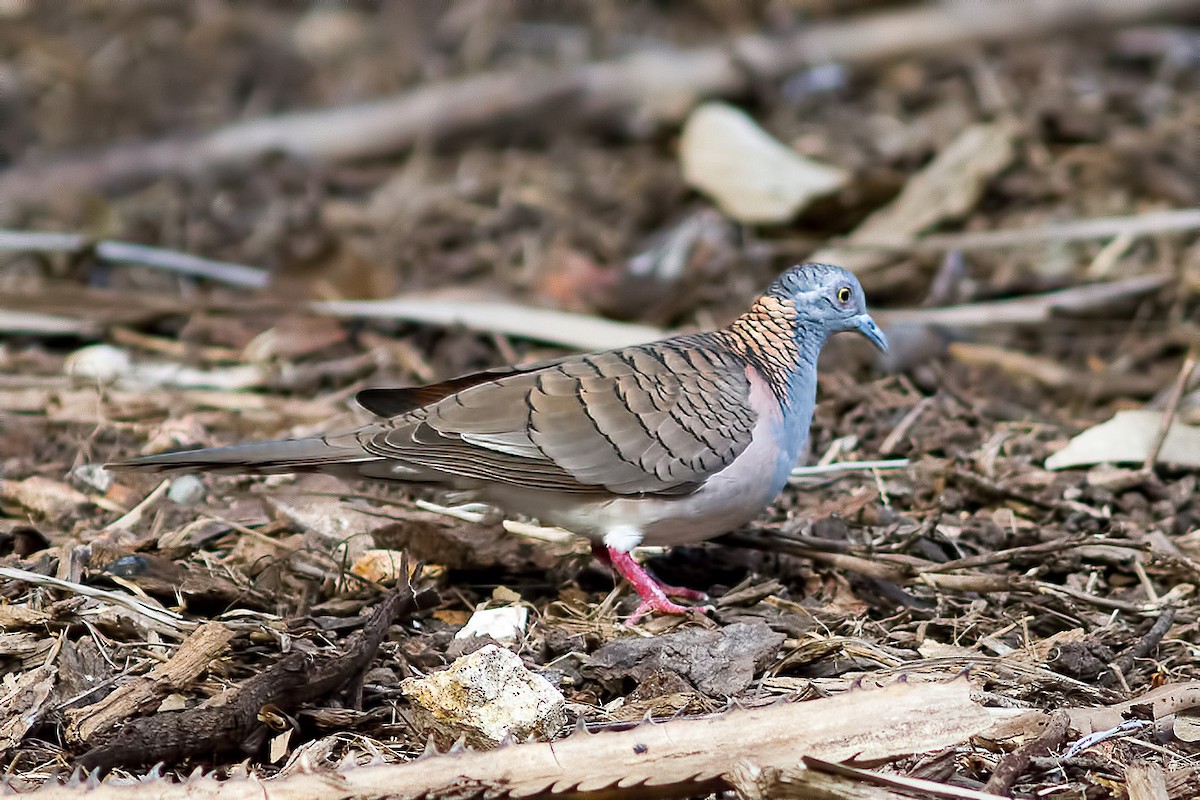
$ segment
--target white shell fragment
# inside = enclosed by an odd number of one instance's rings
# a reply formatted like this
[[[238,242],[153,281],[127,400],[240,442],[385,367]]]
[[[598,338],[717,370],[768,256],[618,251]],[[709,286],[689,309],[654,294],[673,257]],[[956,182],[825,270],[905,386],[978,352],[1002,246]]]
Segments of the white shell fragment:
[[[849,176],[843,171],[808,159],[768,135],[744,112],[723,103],[708,103],[698,107],[687,120],[682,132],[681,155],[683,175],[688,184],[712,198],[728,216],[745,223],[782,223],[791,219],[814,198],[832,193],[845,185]]]
[[[455,639],[462,639],[478,636],[487,636],[504,645],[514,644],[523,638],[528,624],[529,610],[525,605],[510,605],[502,607],[475,611],[464,627],[455,634]]]
[[[432,736],[443,748],[463,737],[468,745],[487,748],[497,746],[508,736],[515,742],[552,738],[565,727],[565,700],[562,694],[544,678],[529,671],[515,654],[496,645],[488,645],[455,661],[448,669],[422,678],[410,678],[401,682],[401,691],[410,702],[413,720],[424,733]]]

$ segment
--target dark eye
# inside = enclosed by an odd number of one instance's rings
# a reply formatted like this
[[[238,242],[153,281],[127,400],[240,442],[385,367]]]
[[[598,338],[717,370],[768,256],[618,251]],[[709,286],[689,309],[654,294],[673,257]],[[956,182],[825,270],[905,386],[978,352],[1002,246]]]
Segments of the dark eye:
[[[839,303],[846,304],[850,301],[852,294],[850,287],[842,286],[837,291],[836,296]]]

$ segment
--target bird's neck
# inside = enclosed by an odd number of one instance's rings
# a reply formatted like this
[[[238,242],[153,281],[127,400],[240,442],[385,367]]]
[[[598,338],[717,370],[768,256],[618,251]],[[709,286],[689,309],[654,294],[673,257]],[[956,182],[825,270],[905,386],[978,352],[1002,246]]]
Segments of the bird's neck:
[[[758,371],[768,383],[781,405],[807,419],[814,405],[818,357],[826,337],[822,327],[809,319],[789,300],[764,295],[756,300],[748,311],[732,322],[722,333],[727,345]]]
[[[779,413],[771,415],[769,424],[773,426],[772,436],[779,446],[774,472],[768,492],[772,497],[783,488],[807,441],[816,400],[818,356],[826,338],[825,327],[808,318],[788,301],[765,296],[754,303],[750,310],[718,333],[730,348],[761,377],[778,405]]]

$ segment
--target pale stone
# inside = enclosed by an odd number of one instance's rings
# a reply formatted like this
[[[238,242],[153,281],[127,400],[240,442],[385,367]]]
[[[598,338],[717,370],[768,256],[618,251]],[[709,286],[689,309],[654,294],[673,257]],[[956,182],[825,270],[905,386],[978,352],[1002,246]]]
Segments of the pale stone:
[[[455,634],[455,639],[463,639],[478,636],[489,636],[497,642],[507,645],[514,644],[524,636],[528,624],[529,610],[525,605],[510,605],[502,607],[476,610],[464,627]]]
[[[447,747],[461,737],[470,745],[477,747],[495,747],[509,736],[515,742],[552,738],[565,727],[565,698],[549,681],[527,669],[517,655],[496,645],[489,645],[456,660],[448,669],[420,678],[411,678],[401,682],[401,691],[410,702],[414,722],[427,734],[431,734],[440,746]]]

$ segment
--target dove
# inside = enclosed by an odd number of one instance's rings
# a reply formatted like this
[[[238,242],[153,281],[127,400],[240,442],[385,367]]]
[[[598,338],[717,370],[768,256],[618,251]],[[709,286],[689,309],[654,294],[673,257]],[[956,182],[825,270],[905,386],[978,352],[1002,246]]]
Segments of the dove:
[[[670,546],[704,541],[742,526],[763,512],[783,489],[805,445],[816,402],[818,356],[829,335],[854,330],[886,352],[887,338],[867,311],[863,289],[853,274],[834,265],[810,263],[786,269],[741,316],[720,330],[678,335],[651,343],[483,371],[420,387],[367,389],[357,394],[358,403],[381,418],[363,427],[319,436],[145,456],[107,465],[116,470],[220,470],[259,474],[316,471],[351,479],[375,479],[438,487],[591,539],[596,555],[635,589],[641,601],[627,625],[649,613],[680,614],[709,610],[677,604],[671,597],[702,601],[705,594],[663,584],[630,556],[638,545]]]

